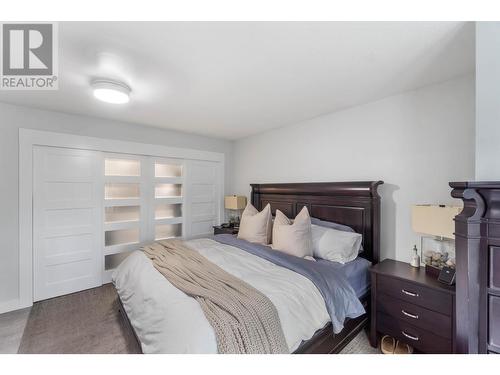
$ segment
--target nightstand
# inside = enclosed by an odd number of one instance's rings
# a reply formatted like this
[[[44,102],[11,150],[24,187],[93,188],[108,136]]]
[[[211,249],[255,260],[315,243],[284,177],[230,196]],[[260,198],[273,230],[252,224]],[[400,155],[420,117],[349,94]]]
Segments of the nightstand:
[[[214,235],[223,234],[237,234],[239,230],[239,228],[230,227],[214,226],[213,227],[214,231]]]
[[[426,274],[424,268],[413,268],[407,263],[387,259],[371,268],[371,323],[370,342],[375,348],[378,343],[378,338],[384,335],[389,335],[410,345],[420,352],[427,353],[453,353],[454,349],[455,325],[455,288],[441,283],[436,279]]]

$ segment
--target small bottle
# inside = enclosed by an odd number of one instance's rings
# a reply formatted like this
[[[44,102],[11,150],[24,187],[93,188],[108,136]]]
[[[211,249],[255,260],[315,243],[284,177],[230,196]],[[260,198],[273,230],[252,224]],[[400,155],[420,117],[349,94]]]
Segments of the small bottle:
[[[420,266],[420,258],[418,254],[418,251],[416,245],[414,245],[413,249],[413,253],[412,258],[410,264],[412,267],[419,268]]]

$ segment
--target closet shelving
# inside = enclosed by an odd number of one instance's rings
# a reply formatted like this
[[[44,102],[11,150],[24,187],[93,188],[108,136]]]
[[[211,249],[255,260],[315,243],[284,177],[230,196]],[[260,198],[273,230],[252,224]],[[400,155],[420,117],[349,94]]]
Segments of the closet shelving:
[[[183,214],[184,208],[184,197],[183,190],[185,189],[184,182],[184,163],[180,161],[161,159],[154,159],[154,192],[152,204],[153,210],[152,217],[153,215],[154,238],[157,240],[183,236],[183,224],[184,218]]]
[[[143,156],[105,154],[104,159],[104,223],[103,276],[104,282],[109,282],[113,271],[132,251],[137,249],[143,244],[156,240],[184,236],[184,197],[183,193],[184,185],[184,164],[182,160],[156,158]]]
[[[146,186],[146,165],[144,157],[136,156],[106,154],[104,158],[104,220],[103,281],[109,283],[113,271],[131,252],[139,247],[145,236],[147,214],[145,202]]]

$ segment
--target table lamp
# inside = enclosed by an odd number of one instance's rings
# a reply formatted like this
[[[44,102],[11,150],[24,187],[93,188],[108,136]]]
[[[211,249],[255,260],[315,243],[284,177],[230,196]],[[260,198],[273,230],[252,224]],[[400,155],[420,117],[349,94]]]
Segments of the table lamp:
[[[225,204],[225,209],[233,211],[236,211],[236,216],[230,216],[230,224],[233,224],[234,227],[239,227],[239,211],[245,209],[247,200],[245,196],[242,196],[232,195],[230,196],[225,196],[224,202]]]
[[[425,265],[426,273],[437,276],[442,268],[446,266],[454,268],[455,264],[454,235],[454,217],[460,213],[463,208],[459,207],[442,205],[414,205],[412,208],[412,230],[425,236],[421,236],[421,258]],[[423,243],[426,236],[430,241],[426,244]]]

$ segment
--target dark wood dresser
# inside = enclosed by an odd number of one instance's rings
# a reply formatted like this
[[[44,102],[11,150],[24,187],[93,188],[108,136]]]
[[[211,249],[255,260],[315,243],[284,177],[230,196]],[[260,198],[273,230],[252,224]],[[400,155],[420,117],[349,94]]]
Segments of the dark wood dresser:
[[[454,182],[449,184],[453,189],[451,195],[455,198],[463,199],[464,209],[455,219],[456,264],[457,270],[457,315],[456,319],[457,329],[457,353],[493,353],[500,354],[500,182]]]
[[[423,353],[454,353],[454,325],[455,287],[440,283],[436,278],[426,275],[424,268],[413,268],[407,263],[387,259],[371,268],[371,280],[372,284],[371,295],[371,330],[370,339],[372,346],[377,347],[378,337],[382,335],[389,335],[408,344]]]

